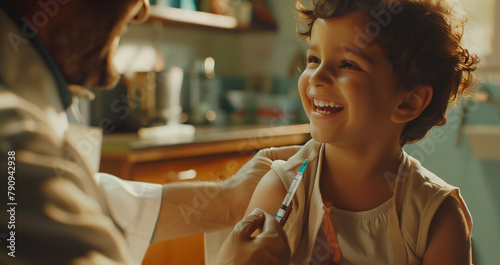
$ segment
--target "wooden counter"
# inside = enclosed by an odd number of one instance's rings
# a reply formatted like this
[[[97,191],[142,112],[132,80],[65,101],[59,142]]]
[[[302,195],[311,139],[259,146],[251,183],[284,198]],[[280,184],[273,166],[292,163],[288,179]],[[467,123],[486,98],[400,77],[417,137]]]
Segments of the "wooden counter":
[[[222,157],[230,155],[231,158],[243,157],[248,158],[254,155],[256,151],[263,148],[299,144],[305,143],[309,138],[309,124],[292,125],[272,127],[254,126],[207,127],[196,128],[196,134],[192,136],[145,139],[141,139],[135,134],[105,135],[103,140],[101,164],[101,171],[119,176],[124,179],[137,180],[146,177],[146,172],[137,171],[140,164],[163,163],[170,161],[192,161],[188,158],[195,158],[198,163],[200,158],[207,158]],[[192,163],[193,168],[199,164]],[[158,179],[152,182],[158,183]]]
[[[256,152],[262,148],[303,144],[310,139],[308,124],[269,127],[257,126],[205,127],[196,127],[196,135],[188,137],[170,137],[150,139],[141,139],[135,134],[105,135],[103,140],[101,164],[100,171],[112,174],[125,179],[157,183],[164,183],[180,181],[219,180],[228,178],[236,173]],[[155,243],[150,246],[143,263],[148,265],[159,264],[175,265],[180,264],[200,265],[204,264],[203,247],[203,234]]]

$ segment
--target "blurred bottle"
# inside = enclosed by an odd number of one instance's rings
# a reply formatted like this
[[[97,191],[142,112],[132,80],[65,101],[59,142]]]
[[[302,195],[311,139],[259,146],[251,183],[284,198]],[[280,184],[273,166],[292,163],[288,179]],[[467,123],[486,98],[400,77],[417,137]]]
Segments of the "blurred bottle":
[[[180,6],[180,0],[150,0],[150,4],[152,5],[165,6],[179,8]]]
[[[195,11],[197,10],[197,8],[194,0],[180,0],[180,8],[183,9]]]
[[[212,57],[208,57],[204,60],[197,60],[191,68],[190,71],[190,117],[189,119],[191,124],[199,125],[204,124],[213,124],[220,125],[226,123],[226,113],[221,108],[221,102],[220,104],[222,86],[220,78],[216,77],[215,72],[215,61]]]
[[[182,110],[180,102],[181,98],[181,92],[184,74],[182,68],[178,67],[171,67],[166,71],[157,73],[156,111],[156,115],[157,119],[162,120],[164,124],[180,124],[180,117]]]
[[[153,5],[161,6],[165,6],[190,10],[196,11],[197,9],[197,5],[195,0],[150,0],[150,4]]]

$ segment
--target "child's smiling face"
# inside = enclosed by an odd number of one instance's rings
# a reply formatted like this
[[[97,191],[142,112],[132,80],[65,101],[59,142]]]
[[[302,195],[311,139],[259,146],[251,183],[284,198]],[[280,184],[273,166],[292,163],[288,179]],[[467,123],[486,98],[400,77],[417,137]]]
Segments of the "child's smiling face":
[[[385,56],[382,49],[375,43],[367,46],[360,42],[363,38],[360,32],[364,32],[370,18],[361,12],[356,12],[337,18],[322,19],[318,18],[314,23],[307,53],[307,66],[300,78],[298,86],[304,110],[310,120],[312,137],[318,141],[338,145],[367,144],[374,141],[397,137],[397,142],[403,125],[392,122],[390,117],[392,112],[400,103],[404,93],[400,93],[397,87],[397,80],[391,64]]]

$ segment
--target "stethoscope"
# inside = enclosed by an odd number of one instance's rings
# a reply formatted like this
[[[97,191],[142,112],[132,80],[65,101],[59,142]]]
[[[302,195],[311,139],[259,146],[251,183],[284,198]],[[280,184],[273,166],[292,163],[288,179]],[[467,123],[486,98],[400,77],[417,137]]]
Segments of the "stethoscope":
[[[42,42],[35,36],[31,38],[27,38],[35,48],[38,52],[48,68],[51,72],[54,78],[61,101],[64,109],[68,109],[72,103],[72,94],[68,89],[68,85],[64,77],[56,64]],[[22,30],[23,24],[22,17],[19,13],[17,9],[13,6],[10,0],[0,0],[0,8],[3,9],[16,25]]]

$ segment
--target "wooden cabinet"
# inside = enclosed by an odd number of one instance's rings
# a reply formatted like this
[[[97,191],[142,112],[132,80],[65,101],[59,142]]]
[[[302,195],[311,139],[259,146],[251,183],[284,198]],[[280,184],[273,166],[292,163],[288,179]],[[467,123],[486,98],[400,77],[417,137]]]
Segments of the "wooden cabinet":
[[[309,139],[309,125],[292,125],[272,128],[260,127],[233,127],[221,129],[216,131],[199,129],[197,134],[188,140],[170,141],[166,143],[160,139],[155,143],[150,140],[142,140],[133,135],[110,135],[104,137],[101,166],[100,171],[116,175],[125,179],[155,183],[166,183],[182,181],[216,181],[228,178],[235,174],[258,150],[269,147],[302,144]],[[143,263],[145,265],[167,264],[172,265],[190,264],[191,265],[204,264],[204,251],[203,234],[155,243],[150,246]]]
[[[134,166],[132,170],[133,180],[156,183],[166,183],[180,181],[217,181],[226,179],[235,174],[243,164],[244,164],[252,157],[253,153],[243,154],[231,153],[226,154],[208,155],[196,157],[175,159],[159,162],[153,162],[141,163]]]

